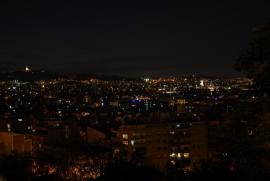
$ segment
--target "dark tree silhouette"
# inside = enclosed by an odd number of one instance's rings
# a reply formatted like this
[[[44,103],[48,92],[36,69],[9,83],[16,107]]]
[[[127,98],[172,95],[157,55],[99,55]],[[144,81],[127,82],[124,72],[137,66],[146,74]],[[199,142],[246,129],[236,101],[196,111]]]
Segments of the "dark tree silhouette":
[[[29,164],[30,166],[31,159],[30,157],[21,155],[16,153],[13,153],[13,154],[3,157],[1,157],[0,162],[0,176],[2,175],[6,180],[11,181],[15,181],[22,180],[20,181],[28,180],[30,175],[28,174],[30,174],[28,170]]]
[[[108,164],[104,175],[97,179],[99,181],[115,180],[122,181],[127,181],[125,180],[134,181],[158,181],[163,179],[163,177],[160,171],[155,168],[146,166],[137,166],[129,162],[119,161],[117,162]]]
[[[244,73],[249,77],[253,79],[256,87],[261,90],[265,92],[269,91],[270,85],[270,23],[267,24],[261,27],[255,29],[253,33],[253,38],[248,47],[242,51],[238,60],[236,64],[236,69]]]

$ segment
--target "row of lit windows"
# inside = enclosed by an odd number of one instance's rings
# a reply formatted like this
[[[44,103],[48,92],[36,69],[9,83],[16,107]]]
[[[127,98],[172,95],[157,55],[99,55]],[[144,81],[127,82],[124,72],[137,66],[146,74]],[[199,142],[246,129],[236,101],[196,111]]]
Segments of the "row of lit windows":
[[[188,143],[189,140],[183,139],[184,138],[179,139],[175,139],[175,138],[173,139],[168,139],[170,140],[166,139],[158,139],[154,142],[157,143],[167,143],[171,144],[175,143],[179,143],[183,144],[184,143]],[[123,143],[126,145],[128,145],[129,135],[127,134],[122,134]],[[138,139],[134,138],[137,140],[144,140],[145,142],[145,139],[140,139],[136,138]],[[148,143],[150,144],[153,142],[149,140]]]
[[[177,132],[175,131],[169,131],[169,135],[184,136],[190,136],[190,131]],[[135,133],[133,133],[133,137],[136,138],[141,138],[146,136],[145,134]],[[128,134],[122,134],[122,138],[124,139],[128,139]],[[167,134],[167,132],[166,132],[162,134],[161,133],[157,133],[158,136],[166,136]]]
[[[172,153],[170,154],[170,158],[176,159],[175,158],[179,159],[184,158],[185,159],[189,159],[190,157],[190,153],[186,152],[187,153]]]

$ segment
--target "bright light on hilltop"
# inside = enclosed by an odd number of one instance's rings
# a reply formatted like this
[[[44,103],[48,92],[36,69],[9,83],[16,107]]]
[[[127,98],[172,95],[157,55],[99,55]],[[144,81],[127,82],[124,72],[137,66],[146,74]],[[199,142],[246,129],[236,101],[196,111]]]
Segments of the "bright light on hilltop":
[[[27,72],[31,71],[31,70],[27,65],[25,68],[26,73]]]

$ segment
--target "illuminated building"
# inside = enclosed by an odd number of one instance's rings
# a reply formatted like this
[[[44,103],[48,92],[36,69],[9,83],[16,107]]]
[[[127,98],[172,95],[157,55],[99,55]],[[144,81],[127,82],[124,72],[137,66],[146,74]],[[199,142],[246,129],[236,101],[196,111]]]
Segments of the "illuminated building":
[[[141,152],[146,158],[145,162],[150,165],[158,167],[161,169],[165,169],[167,163],[171,161],[176,162],[177,160],[182,161],[186,163],[185,167],[190,168],[198,164],[202,160],[207,158],[207,125],[203,122],[196,122],[192,123],[177,123],[151,124],[129,125],[122,125],[119,129],[117,133],[118,137],[126,147],[128,154],[128,159],[132,159],[133,153],[137,151]]]
[[[30,139],[26,139],[25,135],[21,134],[17,134],[12,132],[0,132],[0,155],[7,155],[15,151],[19,153],[32,153],[32,140]]]

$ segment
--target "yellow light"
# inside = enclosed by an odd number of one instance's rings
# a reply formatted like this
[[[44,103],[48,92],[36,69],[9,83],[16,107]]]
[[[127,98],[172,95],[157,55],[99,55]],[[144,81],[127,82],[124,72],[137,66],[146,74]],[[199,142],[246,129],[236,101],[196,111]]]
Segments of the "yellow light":
[[[175,157],[175,153],[171,153],[170,156],[171,157]]]
[[[122,138],[124,139],[128,139],[128,134],[122,134]]]
[[[185,153],[183,154],[184,158],[189,158],[190,154],[189,153]]]
[[[123,143],[124,145],[128,145],[128,141],[123,141]]]
[[[184,99],[178,99],[177,102],[177,104],[186,104],[186,100]]]
[[[215,90],[215,89],[216,88],[212,87],[207,88],[212,92]]]

